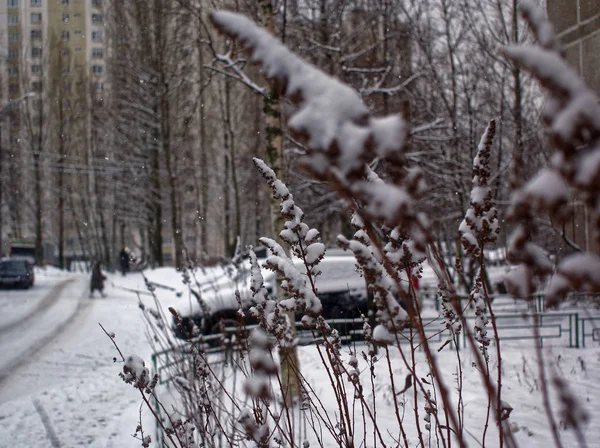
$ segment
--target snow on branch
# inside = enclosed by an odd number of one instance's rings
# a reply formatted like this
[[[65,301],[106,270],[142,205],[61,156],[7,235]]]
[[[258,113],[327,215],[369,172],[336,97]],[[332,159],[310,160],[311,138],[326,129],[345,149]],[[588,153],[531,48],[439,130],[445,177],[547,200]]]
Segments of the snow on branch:
[[[560,46],[556,38],[553,25],[548,21],[543,11],[540,7],[529,1],[522,1],[519,6],[522,14],[524,18],[537,37],[539,45],[546,49],[559,53],[561,52]]]
[[[596,138],[600,129],[600,106],[594,93],[560,55],[555,52],[534,46],[508,46],[503,49],[506,56],[531,73],[540,81],[541,85],[550,91],[555,98],[551,104],[559,103],[559,108],[554,117],[550,117],[552,130],[559,143],[566,145],[575,140],[582,141],[586,137],[581,133],[585,130],[594,130]]]
[[[459,227],[459,231],[465,251],[474,258],[480,257],[484,243],[494,242],[499,232],[497,210],[493,205],[491,189],[487,186],[490,175],[490,154],[495,132],[495,121],[491,120],[482,137],[478,147],[477,153],[473,161],[473,187],[471,193],[471,205]]]
[[[277,88],[297,106],[289,120],[290,130],[307,142],[310,149],[306,165],[314,174],[323,176],[331,165],[345,174],[363,172],[365,163],[376,156],[384,157],[391,152],[402,149],[408,131],[405,122],[399,117],[379,119],[370,117],[368,109],[354,90],[296,56],[274,37],[244,16],[224,11],[211,13],[211,20],[220,31],[243,42],[250,51],[253,59],[261,65],[266,76],[274,82]]]
[[[254,163],[272,190],[274,197],[280,201],[282,216],[287,220],[284,224],[284,228],[279,235],[282,240],[289,244],[296,256],[303,260],[308,273],[312,276],[316,271],[316,267],[325,254],[325,246],[318,241],[319,233],[316,229],[312,229],[304,222],[304,213],[296,204],[286,185],[276,177],[275,173],[262,159],[254,158]],[[284,280],[282,287],[291,294],[292,298],[278,302],[289,311],[293,311],[298,308],[306,312],[308,318],[316,317],[322,311],[322,305],[311,285],[307,285],[307,277],[298,270],[291,259],[277,242],[268,238],[261,238],[260,242],[270,249],[273,255],[269,256],[266,261],[266,266],[281,275]]]
[[[219,30],[244,44],[251,53],[251,57],[261,65],[264,73],[274,84],[275,88],[291,101],[295,107],[288,118],[289,128],[308,148],[303,164],[314,177],[329,181],[336,191],[355,211],[353,223],[362,222],[366,228],[357,231],[351,241],[341,238],[338,244],[353,251],[375,296],[380,324],[373,333],[382,336],[381,342],[404,326],[407,314],[398,301],[398,296],[409,301],[408,295],[401,286],[400,269],[417,270],[424,257],[426,244],[430,241],[426,216],[418,211],[418,202],[427,190],[422,171],[408,168],[403,155],[410,129],[401,115],[394,115],[378,118],[372,116],[358,94],[352,89],[296,56],[271,35],[246,18],[233,13],[220,11],[211,14],[211,19]],[[254,161],[280,201],[283,216],[288,219],[280,235],[304,261],[310,275],[314,274],[312,266],[323,254],[320,246],[308,241],[310,232],[303,222],[303,216],[294,203],[291,195],[277,179],[271,169],[259,160]],[[284,286],[293,297],[305,303],[308,318],[313,315],[318,300],[303,281],[306,277],[297,278],[289,258],[276,253],[266,263],[286,278]],[[369,231],[375,223],[384,224],[387,229],[403,228],[405,234],[395,247],[390,246],[387,251],[371,246]],[[376,158],[386,160],[390,183],[385,182],[369,169],[367,163]],[[273,240],[262,240],[277,251],[282,249]]]
[[[388,343],[393,342],[396,333],[403,328],[406,323],[408,316],[406,312],[396,299],[396,286],[381,264],[371,247],[366,244],[366,235],[361,238],[356,238],[352,240],[348,240],[340,234],[338,237],[338,244],[345,249],[352,251],[363,272],[370,289],[372,291],[377,310],[377,318],[380,323],[374,330],[373,338],[375,342],[384,343]],[[363,242],[358,240],[363,238]]]
[[[533,234],[533,217],[546,212],[560,219],[565,219],[566,204],[572,199],[574,193],[585,201],[594,219],[592,227],[595,233],[596,246],[600,246],[600,136],[600,100],[564,59],[551,26],[538,7],[526,0],[520,4],[521,11],[537,37],[537,44],[530,46],[508,46],[503,49],[505,56],[532,74],[547,91],[545,119],[551,131],[551,143],[555,151],[548,166],[540,170],[538,174],[513,195],[508,212],[509,218],[517,225],[509,239],[509,258],[524,265],[509,278],[506,285],[519,296],[530,295],[532,282],[526,275],[544,275],[552,272],[552,264],[543,250],[530,241]],[[559,262],[556,274],[550,284],[546,299],[548,305],[556,305],[561,297],[571,289],[586,291],[598,291],[600,287],[600,262],[597,255],[581,253],[569,257]]]

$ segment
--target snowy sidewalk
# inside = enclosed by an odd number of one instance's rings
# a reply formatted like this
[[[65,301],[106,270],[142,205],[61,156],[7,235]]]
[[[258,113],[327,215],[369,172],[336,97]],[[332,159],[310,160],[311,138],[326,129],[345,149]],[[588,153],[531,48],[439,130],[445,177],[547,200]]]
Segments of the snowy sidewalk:
[[[4,313],[4,321],[0,327],[0,402],[3,402],[3,383],[19,366],[25,363],[40,350],[69,323],[76,313],[81,303],[85,289],[85,279],[81,277],[57,277],[53,287],[42,288],[42,291],[47,291],[46,295],[38,295],[28,302],[28,306],[21,306],[12,313]]]

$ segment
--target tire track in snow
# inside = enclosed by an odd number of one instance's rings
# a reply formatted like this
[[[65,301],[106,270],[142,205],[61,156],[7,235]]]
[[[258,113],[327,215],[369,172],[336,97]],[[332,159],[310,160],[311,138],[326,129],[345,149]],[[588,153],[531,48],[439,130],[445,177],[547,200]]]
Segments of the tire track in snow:
[[[56,285],[49,292],[30,312],[16,320],[0,326],[0,337],[4,334],[9,332],[13,329],[20,326],[25,326],[30,319],[50,308],[59,299],[60,295],[69,283],[73,281],[73,279],[67,279]]]
[[[58,336],[72,323],[77,319],[79,315],[89,307],[91,301],[85,300],[86,294],[81,293],[75,310],[59,324],[52,328],[48,333],[38,335],[33,342],[16,357],[4,365],[0,365],[0,403],[4,401],[3,396],[5,385],[8,379],[22,367],[30,362],[36,354],[48,345]],[[57,305],[64,288],[72,282],[71,278],[53,288],[48,297],[43,299],[45,306],[38,310],[25,321],[16,324],[11,324],[9,329],[4,328],[0,335],[0,342],[4,342],[9,336],[14,335],[27,327],[35,325],[36,321],[40,322],[46,313],[45,312],[51,311],[52,305]]]

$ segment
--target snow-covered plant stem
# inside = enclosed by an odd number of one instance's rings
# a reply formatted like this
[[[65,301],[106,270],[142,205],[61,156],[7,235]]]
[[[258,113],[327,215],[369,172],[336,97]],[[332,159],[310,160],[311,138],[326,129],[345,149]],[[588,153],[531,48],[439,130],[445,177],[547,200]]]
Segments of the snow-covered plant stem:
[[[111,341],[115,347],[124,364],[123,371],[120,375],[123,380],[128,384],[132,384],[134,388],[139,390],[143,403],[152,414],[156,421],[161,427],[171,444],[168,448],[192,448],[192,446],[182,440],[180,436],[180,432],[175,429],[181,426],[173,421],[168,412],[167,414],[170,425],[168,428],[156,413],[153,405],[150,403],[148,395],[152,396],[163,409],[165,411],[164,407],[154,394],[154,390],[158,380],[156,373],[150,381],[150,374],[143,361],[139,356],[135,355],[124,356],[115,339],[115,333],[109,333],[100,323],[99,325],[103,331]],[[148,447],[151,441],[150,436],[142,436],[142,446]],[[142,431],[140,418],[140,424],[136,433]],[[113,360],[117,363],[117,357]]]
[[[409,316],[414,325],[429,363],[450,423],[461,444],[465,444],[456,413],[450,401],[449,391],[427,339],[421,318],[410,294],[404,291],[398,270],[388,257],[375,228],[383,226],[391,228],[401,227],[421,254],[433,242],[426,216],[417,211],[418,200],[426,191],[420,170],[407,170],[403,157],[409,126],[401,116],[378,118],[371,117],[366,107],[352,90],[296,57],[272,36],[244,17],[228,12],[221,11],[212,14],[210,18],[219,30],[244,44],[251,51],[253,58],[261,64],[266,75],[296,107],[288,121],[290,131],[307,144],[307,154],[303,163],[304,168],[317,179],[326,180],[342,199],[346,200],[365,224],[365,234],[373,250],[361,247],[360,240],[341,241],[342,245],[352,249],[364,272],[371,271],[371,284],[376,295],[380,324],[374,330],[374,339],[385,338],[380,342],[397,340],[401,329],[400,308],[389,288],[393,288],[405,304]],[[365,162],[378,157],[389,163],[392,183],[373,181]],[[457,313],[461,310],[454,296],[453,305]]]
[[[281,316],[286,312],[293,317],[296,311],[304,313],[302,323],[317,332],[324,342],[323,347],[317,346],[323,364],[327,370],[342,419],[339,423],[340,436],[346,446],[353,446],[353,424],[348,406],[347,395],[343,381],[344,370],[341,359],[339,337],[336,330],[332,330],[320,315],[322,306],[316,294],[315,277],[319,275],[318,264],[325,254],[325,247],[319,240],[319,232],[315,229],[311,229],[303,222],[304,215],[301,209],[295,205],[293,198],[284,183],[279,180],[272,169],[259,159],[255,158],[254,163],[273,191],[273,195],[280,203],[282,216],[286,220],[278,237],[290,246],[292,253],[302,261],[306,275],[301,274],[281,246],[273,240],[264,237],[260,241],[271,250],[272,255],[267,258],[266,265],[282,277],[281,287],[288,293],[289,298],[278,302],[269,316],[258,318],[262,321],[272,322],[275,315]],[[292,322],[287,321],[288,331],[273,332],[273,328],[267,327],[278,340],[279,347],[288,348],[294,344],[291,329]],[[298,369],[292,373],[300,377],[300,373]],[[258,284],[260,279],[254,282]]]
[[[468,210],[459,228],[462,243],[466,254],[478,264],[478,271],[471,294],[471,298],[477,317],[475,327],[476,337],[479,343],[486,367],[486,376],[490,376],[488,347],[490,343],[486,328],[488,321],[486,310],[489,316],[492,326],[497,358],[497,383],[496,396],[488,395],[488,403],[485,426],[482,436],[482,446],[485,442],[492,402],[494,401],[496,420],[500,426],[502,371],[502,363],[500,341],[495,317],[486,281],[484,253],[485,244],[494,242],[499,232],[497,211],[492,200],[493,195],[488,183],[491,174],[490,169],[490,154],[495,132],[495,121],[491,120],[480,141],[473,163],[473,186],[471,194],[471,206]],[[503,431],[499,426],[499,447],[504,446]]]
[[[440,255],[434,245],[428,247],[428,258],[432,267],[436,272],[443,285],[439,287],[443,294],[447,294],[447,300],[458,319],[462,328],[467,329],[467,321],[460,306],[460,302],[448,275],[443,268],[444,264]],[[483,384],[489,397],[497,397],[497,390],[491,379],[486,366],[486,360],[482,353],[478,342],[472,332],[465,330],[464,336],[474,357],[475,363],[480,373]],[[509,440],[511,446],[515,446],[514,436],[511,431],[507,431],[501,436]],[[502,430],[501,416],[498,412],[494,414],[499,430]]]

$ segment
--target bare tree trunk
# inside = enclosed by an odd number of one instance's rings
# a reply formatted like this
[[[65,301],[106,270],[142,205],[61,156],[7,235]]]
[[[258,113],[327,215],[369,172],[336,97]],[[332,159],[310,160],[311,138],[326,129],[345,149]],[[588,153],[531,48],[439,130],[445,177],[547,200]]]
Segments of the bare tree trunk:
[[[236,149],[233,129],[231,125],[231,119],[228,120],[229,126],[228,131],[230,135],[230,155],[231,173],[233,189],[233,193],[235,217],[235,228],[233,241],[236,242],[237,237],[241,236],[241,219],[240,198],[239,183],[237,175],[236,162]],[[228,112],[230,115],[230,93],[228,89],[226,100]],[[233,243],[234,247],[235,243]]]
[[[112,256],[110,260],[110,264],[111,270],[115,270],[115,259],[114,254],[117,254],[119,251],[117,247],[117,241],[116,243],[117,233],[117,225],[118,223],[116,213],[113,213],[112,218],[112,224],[111,245],[113,257]]]
[[[0,257],[4,255],[3,240],[3,223],[4,225],[3,216],[3,197],[4,177],[3,170],[4,172],[3,153],[2,128],[2,124],[0,120]]]
[[[223,144],[224,148],[223,161],[224,178],[223,187],[223,192],[224,202],[223,200],[224,223],[223,240],[226,256],[232,255],[231,242],[231,214],[230,191],[230,163],[231,165],[230,135],[229,131],[230,125],[230,113],[227,100],[229,88],[229,82],[226,78],[224,81],[224,91],[219,100],[223,124]]]
[[[67,192],[69,200],[69,206],[74,224],[75,224],[76,232],[78,237],[80,249],[81,249],[84,260],[91,260],[88,256],[88,250],[86,250],[86,246],[85,242],[86,240],[83,235],[79,224],[80,222],[76,212],[75,207],[74,201],[72,193],[70,186],[67,186]]]
[[[42,177],[41,155],[43,148],[43,131],[44,127],[43,110],[43,101],[39,101],[39,132],[37,146],[37,152],[34,153],[34,168],[35,190],[35,257],[36,263],[41,264],[43,261],[44,256],[43,251],[43,220]]]
[[[161,132],[163,152],[164,152],[165,166],[168,177],[170,193],[171,223],[175,255],[175,267],[180,270],[183,266],[183,237],[180,222],[179,209],[177,199],[177,180],[174,171],[171,149],[170,138],[169,106],[166,94],[167,89],[166,86],[161,99]],[[164,81],[160,85],[166,85]]]
[[[222,112],[224,124],[224,144],[225,154],[224,158],[225,180],[224,190],[225,222],[225,246],[227,255],[232,255],[235,249],[235,242],[237,237],[241,235],[241,221],[239,185],[237,175],[235,157],[235,139],[232,122],[231,99],[231,82],[227,77],[224,81],[224,105],[222,102]],[[231,204],[231,189],[233,189],[233,211]],[[235,218],[231,219],[233,214],[235,214]]]
[[[154,263],[159,266],[163,266],[164,264],[162,249],[163,240],[162,237],[162,218],[161,191],[159,167],[159,146],[152,147],[151,164],[151,180],[150,178],[151,190],[150,194],[152,198],[150,209],[151,215],[151,224],[150,241],[152,258]]]
[[[208,236],[207,223],[208,218],[209,196],[208,162],[208,152],[206,134],[206,123],[204,99],[203,93],[201,96],[201,105],[200,112],[201,116],[200,125],[200,142],[201,146],[200,159],[200,183],[201,209],[200,216],[201,216],[200,239],[200,254],[206,253],[207,249]]]
[[[510,185],[513,190],[518,188],[521,185],[523,157],[523,149],[522,96],[522,91],[521,72],[517,64],[513,64],[514,98],[513,109],[515,129],[515,143],[512,156],[512,165],[510,181]],[[518,44],[519,40],[518,17],[518,13],[517,0],[513,0],[512,17],[512,21],[514,44]]]
[[[65,224],[64,220],[65,198],[65,186],[63,169],[65,158],[64,125],[64,102],[62,98],[59,98],[59,133],[58,137],[59,149],[59,158],[58,185],[58,262],[60,270],[65,268]]]
[[[279,179],[284,179],[284,157],[281,118],[281,107],[277,93],[272,91],[265,96],[264,107],[266,126],[265,132],[266,136],[267,163]],[[300,369],[297,350],[295,346],[293,347],[280,348],[281,379],[283,388],[282,392],[284,401],[288,405],[292,405],[294,401],[300,398],[301,392]],[[283,221],[278,200],[271,196],[270,206],[272,234],[274,238],[280,242],[279,233],[283,226]],[[274,35],[274,14],[271,0],[260,0],[259,5],[263,20],[263,26]],[[295,313],[291,312],[287,315],[292,323],[292,327],[295,331]],[[279,301],[285,297],[278,297]]]

